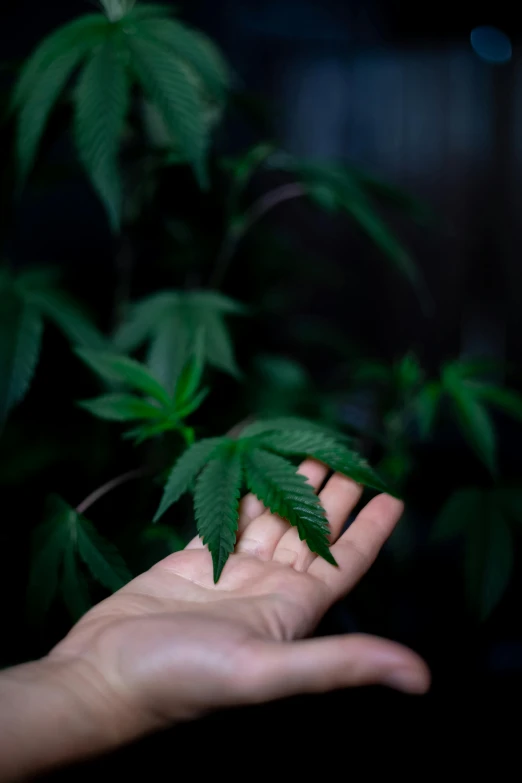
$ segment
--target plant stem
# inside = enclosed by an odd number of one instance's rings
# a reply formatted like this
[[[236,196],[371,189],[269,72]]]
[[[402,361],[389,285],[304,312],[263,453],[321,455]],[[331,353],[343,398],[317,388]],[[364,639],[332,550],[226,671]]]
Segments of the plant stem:
[[[225,237],[220,251],[218,255],[210,282],[210,287],[220,288],[231,261],[241,240],[250,229],[268,212],[281,203],[305,196],[308,192],[303,184],[296,182],[291,182],[269,191],[259,198],[244,214],[240,225],[231,227]]]
[[[130,480],[140,478],[144,476],[149,472],[145,469],[135,469],[116,477],[96,489],[85,498],[75,509],[78,514],[82,514],[92,505],[98,500],[110,492],[114,489]]]

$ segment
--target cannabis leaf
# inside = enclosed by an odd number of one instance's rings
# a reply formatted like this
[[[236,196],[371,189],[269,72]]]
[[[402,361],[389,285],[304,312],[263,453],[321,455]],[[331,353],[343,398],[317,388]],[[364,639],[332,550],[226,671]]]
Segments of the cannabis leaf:
[[[246,471],[248,487],[266,506],[271,512],[280,516],[298,528],[299,538],[306,541],[311,551],[317,553],[333,565],[337,565],[328,547],[328,525],[325,513],[316,494],[306,478],[296,472],[295,467],[284,458],[255,447],[246,454]]]
[[[42,324],[41,318],[37,310],[24,302],[23,298],[14,290],[5,289],[0,292],[0,430],[10,411],[24,396],[31,382],[38,359],[41,344]]]
[[[245,313],[245,307],[219,293],[208,291],[179,292],[175,291],[163,291],[152,295],[133,305],[129,315],[114,335],[114,344],[118,351],[131,352],[148,342],[147,366],[169,391],[173,391],[174,386],[194,347],[196,340],[201,342],[200,352],[204,364],[209,364],[236,377],[240,374],[234,358],[231,339],[224,320],[225,315]]]
[[[380,216],[374,202],[379,201],[393,205],[415,217],[425,218],[428,213],[417,201],[393,186],[383,183],[343,162],[313,162],[300,160],[280,150],[276,151],[271,145],[258,145],[234,159],[227,159],[225,166],[234,175],[229,199],[233,213],[233,228],[239,225],[251,226],[253,222],[250,212],[242,214],[238,207],[239,197],[248,180],[259,166],[264,164],[266,168],[288,172],[304,187],[295,190],[290,197],[307,196],[323,209],[331,213],[342,212],[348,214],[377,247],[414,286],[426,300],[427,294],[422,276],[410,255],[397,239]]]
[[[473,612],[482,620],[487,618],[500,601],[509,583],[513,568],[513,544],[511,528],[513,524],[520,524],[520,514],[522,493],[518,490],[483,490],[471,487],[458,490],[451,496],[441,511],[432,532],[432,540],[440,542],[459,536],[464,536],[465,544],[464,569],[467,599]]]
[[[59,497],[54,496],[49,499],[48,518],[34,531],[33,555],[28,588],[28,607],[33,618],[42,620],[59,592],[75,620],[92,606],[89,595],[88,585],[80,566],[82,560],[92,578],[111,591],[116,591],[132,578],[118,550],[99,533],[92,524]]]
[[[102,346],[105,340],[96,329],[83,315],[75,303],[54,287],[45,273],[41,272],[37,274],[26,272],[16,277],[3,268],[0,272],[0,429],[12,408],[23,399],[29,387],[39,359],[44,319],[52,320],[73,343]]]
[[[201,347],[197,347],[199,352],[195,358],[190,356],[172,395],[153,375],[146,366],[131,358],[112,353],[79,349],[75,352],[100,378],[111,384],[120,384],[144,395],[140,397],[135,394],[121,393],[110,393],[91,400],[82,401],[78,404],[98,418],[108,420],[126,422],[133,421],[142,423],[126,433],[124,437],[132,437],[138,442],[173,429],[183,434],[188,443],[192,437],[190,429],[186,427],[183,420],[199,407],[208,393],[208,389],[199,389],[202,371]]]
[[[385,486],[362,458],[348,448],[343,437],[336,438],[325,429],[305,420],[284,418],[266,421],[264,428],[261,422],[255,422],[243,430],[239,439],[235,440],[227,437],[206,439],[191,446],[176,462],[167,481],[159,508],[154,518],[154,523],[186,492],[193,491],[198,530],[212,555],[214,570],[214,582],[218,581],[229,554],[233,551],[237,529],[240,494],[244,484],[273,512],[297,527],[301,540],[306,540],[310,549],[335,565],[328,543],[328,528],[325,513],[315,492],[292,463],[282,455],[309,456],[324,462],[334,470],[350,476],[367,486],[386,491]],[[287,429],[280,429],[277,422],[284,422]]]
[[[242,482],[242,461],[239,453],[231,443],[228,448],[222,448],[219,458],[210,459],[197,479],[194,494],[194,505],[198,531],[203,543],[207,545],[212,554],[214,575],[214,581],[217,583],[226,562],[235,545],[238,522],[238,507]]]
[[[191,164],[201,185],[207,185],[206,158],[212,129],[223,108],[230,81],[228,67],[216,46],[201,33],[171,18],[169,7],[154,5],[136,8],[132,2],[103,0],[104,13],[88,14],[65,25],[46,38],[29,57],[21,72],[12,97],[11,110],[17,114],[16,146],[20,185],[24,182],[33,166],[43,133],[55,105],[71,80],[77,78],[74,92],[74,130],[79,159],[103,203],[113,231],[119,230],[121,218],[121,187],[118,158],[132,87],[137,83],[167,129],[167,146],[180,154],[181,159]]]
[[[153,521],[157,521],[171,505],[178,501],[181,496],[190,490],[198,475],[205,465],[220,448],[226,446],[228,442],[220,437],[201,440],[190,447],[176,463],[170,474],[164,491],[162,500]]]
[[[117,163],[120,140],[128,107],[130,82],[119,38],[113,36],[104,41],[93,53],[85,67],[78,82],[75,97],[75,122],[76,142],[79,158],[90,175],[93,185],[105,206],[113,229],[117,231],[121,212],[121,183]]]

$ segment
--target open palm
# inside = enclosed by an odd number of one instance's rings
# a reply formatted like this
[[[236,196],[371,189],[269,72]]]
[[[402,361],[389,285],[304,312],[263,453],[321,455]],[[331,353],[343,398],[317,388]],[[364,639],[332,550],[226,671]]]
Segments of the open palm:
[[[395,643],[362,634],[301,640],[311,634],[328,608],[350,590],[371,565],[402,513],[402,503],[386,495],[378,495],[364,508],[345,533],[341,535],[347,517],[360,498],[360,486],[338,473],[330,478],[319,495],[330,524],[332,549],[338,569],[315,555],[286,522],[266,511],[252,494],[242,500],[237,543],[217,585],[213,584],[212,559],[198,536],[182,551],[169,556],[91,610],[50,654],[55,657],[71,657],[86,662],[98,685],[122,704],[135,736],[176,721],[194,718],[218,707],[262,702],[298,693],[324,691],[349,686],[382,683],[411,692],[423,692],[429,687],[429,673],[425,663],[415,653]],[[318,491],[328,474],[326,466],[309,459],[298,469]]]

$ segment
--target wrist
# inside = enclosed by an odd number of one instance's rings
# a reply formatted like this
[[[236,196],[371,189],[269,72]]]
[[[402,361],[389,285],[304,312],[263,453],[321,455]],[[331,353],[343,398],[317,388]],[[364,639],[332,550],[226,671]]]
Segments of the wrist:
[[[110,751],[141,733],[133,712],[118,693],[111,689],[95,668],[82,659],[57,656],[48,656],[38,661],[11,668],[0,672],[0,781],[19,780],[80,759]]]

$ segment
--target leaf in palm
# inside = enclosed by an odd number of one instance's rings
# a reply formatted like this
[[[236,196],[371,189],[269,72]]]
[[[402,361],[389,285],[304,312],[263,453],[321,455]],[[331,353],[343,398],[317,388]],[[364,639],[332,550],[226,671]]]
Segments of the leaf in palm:
[[[274,420],[267,422],[265,430],[257,422],[245,429],[238,440],[227,438],[214,438],[198,442],[192,446],[178,459],[169,476],[158,511],[153,519],[157,521],[185,492],[194,491],[199,531],[204,530],[213,559],[215,581],[217,581],[228,556],[233,549],[237,528],[242,473],[248,487],[274,513],[279,515],[297,527],[301,539],[306,540],[311,550],[335,565],[328,543],[328,529],[325,513],[315,492],[284,454],[307,455],[326,462],[331,468],[370,486],[385,490],[384,485],[362,459],[347,448],[345,439],[332,437],[317,425],[299,419],[283,419],[287,424],[287,430],[278,430]]]
[[[223,448],[218,458],[213,458],[205,465],[196,482],[194,493],[194,504],[198,533],[203,543],[207,545],[212,556],[214,572],[214,582],[218,581],[225,564],[235,545],[238,522],[238,507],[242,482],[242,462],[240,453],[231,443],[228,448]]]

